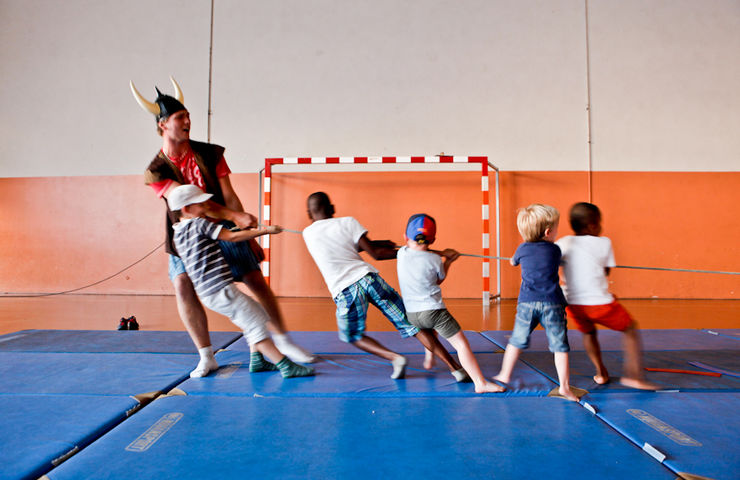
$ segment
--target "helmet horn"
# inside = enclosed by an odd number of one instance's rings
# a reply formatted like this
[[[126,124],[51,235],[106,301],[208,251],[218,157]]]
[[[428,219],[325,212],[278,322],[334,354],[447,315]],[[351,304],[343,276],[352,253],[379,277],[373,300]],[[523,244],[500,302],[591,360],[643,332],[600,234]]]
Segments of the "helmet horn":
[[[133,95],[138,104],[146,111],[158,117],[160,113],[160,108],[157,104],[147,101],[138,91],[131,80],[130,82],[130,87]],[[175,91],[179,92],[179,95],[183,95],[182,94],[177,86]],[[172,80],[174,84],[174,79],[172,79]]]
[[[170,76],[170,79],[175,91],[175,98],[182,104],[184,104],[184,97],[182,91],[179,86],[177,82],[175,81],[174,77]]]

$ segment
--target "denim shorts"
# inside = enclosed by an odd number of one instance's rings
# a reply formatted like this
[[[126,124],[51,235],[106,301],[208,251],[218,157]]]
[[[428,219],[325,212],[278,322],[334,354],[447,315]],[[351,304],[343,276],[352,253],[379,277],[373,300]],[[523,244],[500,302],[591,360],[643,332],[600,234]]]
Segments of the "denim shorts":
[[[170,254],[169,253],[168,268],[168,272],[170,280],[173,281],[179,275],[186,272],[184,264],[180,257]]]
[[[508,343],[520,349],[527,349],[529,345],[529,340],[531,333],[539,324],[543,325],[548,341],[550,352],[570,352],[567,335],[567,323],[565,317],[565,308],[562,304],[546,302],[522,302],[517,305],[517,311],[514,328]]]

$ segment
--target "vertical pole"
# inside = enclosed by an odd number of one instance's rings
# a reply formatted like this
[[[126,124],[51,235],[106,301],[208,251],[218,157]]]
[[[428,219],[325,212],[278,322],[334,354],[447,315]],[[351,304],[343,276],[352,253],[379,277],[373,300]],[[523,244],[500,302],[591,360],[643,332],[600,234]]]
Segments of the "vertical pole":
[[[271,206],[271,163],[270,159],[266,159],[265,164],[263,182],[263,209],[261,213],[262,221],[264,225],[271,225],[271,218],[270,214]],[[269,239],[270,235],[262,235],[262,245],[264,252],[265,258],[262,264],[262,272],[267,284],[270,285],[270,246]]]
[[[501,239],[500,216],[500,188],[499,169],[495,167],[495,177],[496,213],[496,256],[501,257]],[[496,259],[497,269],[497,298],[500,303],[502,293],[501,284],[501,258]]]
[[[588,188],[588,202],[593,204],[592,179],[592,171],[593,167],[592,156],[592,142],[591,123],[590,70],[590,53],[589,30],[589,21],[588,0],[584,0],[585,10],[585,43],[586,65],[586,103],[587,125],[587,142],[588,164],[587,176]]]
[[[488,167],[487,156],[481,160],[481,180],[482,202],[482,254],[484,258],[482,260],[482,300],[484,305],[490,305],[490,260],[484,257],[490,256],[489,205],[489,188]]]
[[[211,142],[211,129],[212,107],[212,82],[213,60],[213,42],[214,22],[215,0],[211,0],[210,25],[209,57],[208,78],[208,94],[207,117],[207,142]]]

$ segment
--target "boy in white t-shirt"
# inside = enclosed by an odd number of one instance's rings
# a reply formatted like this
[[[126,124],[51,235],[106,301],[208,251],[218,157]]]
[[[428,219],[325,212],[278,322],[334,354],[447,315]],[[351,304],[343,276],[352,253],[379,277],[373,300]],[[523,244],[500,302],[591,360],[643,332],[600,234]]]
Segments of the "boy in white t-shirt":
[[[459,258],[459,253],[451,248],[443,251],[430,250],[429,245],[434,242],[436,233],[436,222],[431,216],[424,214],[411,215],[408,222],[405,235],[406,245],[400,248],[397,254],[397,270],[400,287],[409,322],[421,330],[427,330],[431,333],[437,332],[450,342],[457,352],[463,369],[452,372],[458,382],[469,376],[475,384],[476,393],[503,392],[504,388],[493,382],[488,382],[482,373],[480,367],[460,326],[446,308],[442,299],[440,285],[445,278],[452,263]],[[430,368],[432,363],[429,358],[425,363],[425,367]]]
[[[368,303],[375,305],[393,324],[403,337],[415,336],[428,349],[438,354],[457,369],[461,368],[439,342],[435,336],[426,331],[420,331],[408,322],[403,302],[397,292],[382,279],[375,268],[360,257],[359,251],[365,251],[376,260],[396,258],[395,244],[391,241],[372,241],[368,238],[366,229],[353,217],[334,217],[335,210],[326,192],[317,192],[310,195],[307,200],[308,214],[313,223],[303,230],[304,241],[323,277],[337,307],[336,315],[340,339],[368,352],[390,361],[393,367],[392,379],[404,378],[407,361],[405,357],[388,349],[365,334],[366,318]]]
[[[568,304],[566,311],[568,316],[582,333],[586,352],[596,369],[596,374],[593,378],[597,384],[606,384],[610,380],[608,372],[602,360],[600,347],[597,337],[596,324],[624,333],[624,371],[619,383],[632,388],[652,390],[658,388],[645,380],[642,365],[640,339],[636,323],[622,305],[618,303],[609,291],[607,277],[611,268],[616,266],[611,242],[609,238],[600,236],[601,230],[601,212],[594,204],[582,202],[574,205],[570,212],[570,224],[576,235],[563,237],[556,242],[562,252],[561,263],[564,277],[563,290]]]

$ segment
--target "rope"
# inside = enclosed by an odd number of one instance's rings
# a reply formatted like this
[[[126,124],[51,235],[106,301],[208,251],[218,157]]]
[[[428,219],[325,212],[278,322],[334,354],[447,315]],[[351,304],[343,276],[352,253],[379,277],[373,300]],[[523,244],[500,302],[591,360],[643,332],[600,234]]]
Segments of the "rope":
[[[58,292],[28,295],[30,294],[18,294],[8,293],[0,294],[0,298],[4,297],[15,298],[33,298],[68,294],[92,287],[111,279],[130,269],[147,258],[165,244],[162,242],[140,259],[117,272],[99,281],[74,289]],[[740,272],[691,269],[636,266],[628,266],[618,265],[614,268],[680,272],[731,275],[740,275]],[[465,253],[459,253],[460,256],[498,260],[510,260],[510,257],[494,256],[488,256]],[[301,231],[285,228],[281,231],[297,234],[302,234]],[[258,225],[263,229],[267,225]]]
[[[711,270],[686,269],[678,268],[653,267],[635,266],[629,266],[617,265],[615,268],[648,270],[661,271],[686,272],[694,273],[717,274],[736,275],[740,275],[740,272],[719,271]],[[461,256],[499,260],[510,260],[510,257],[496,256],[488,256],[466,253],[460,253]],[[301,234],[302,232],[285,228],[283,228],[283,231],[292,233]],[[264,225],[260,225],[260,227],[265,227]]]
[[[614,268],[635,269],[664,271],[685,272],[698,273],[717,274],[736,275],[740,275],[740,272],[717,271],[711,270],[684,269],[678,268],[649,267],[633,266],[625,266],[619,265]]]

